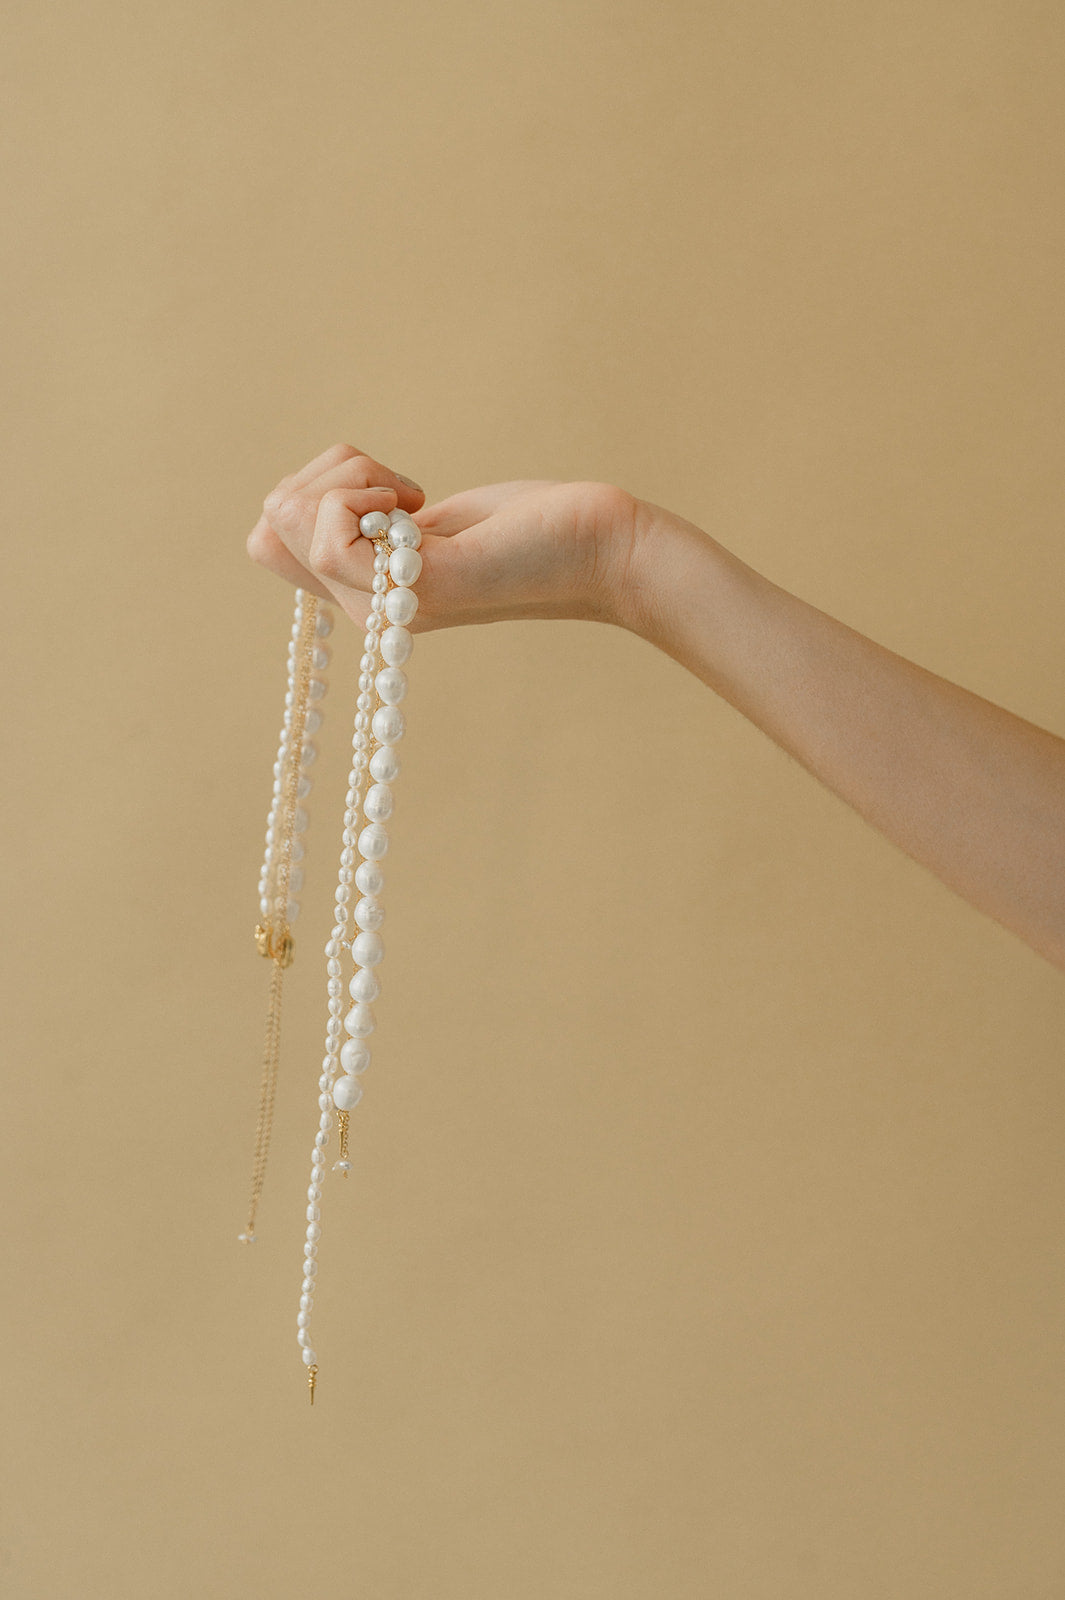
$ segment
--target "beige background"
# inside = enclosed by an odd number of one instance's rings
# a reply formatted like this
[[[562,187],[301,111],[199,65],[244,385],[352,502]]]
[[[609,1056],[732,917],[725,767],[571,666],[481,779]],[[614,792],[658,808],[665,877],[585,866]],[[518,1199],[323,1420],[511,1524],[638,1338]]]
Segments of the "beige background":
[[[378,1600],[807,1600],[1048,1600],[1064,1593],[1065,994],[1060,973],[913,864],[675,662],[621,630],[573,622],[505,624],[426,635],[417,643],[389,869],[388,946],[372,1083],[353,1121],[356,1172],[325,1204],[315,1410],[293,1342],[305,1188],[325,1002],[320,956],[332,896],[355,663],[354,630],[338,644],[314,806],[301,951],[288,988],[281,1086],[257,1250],[242,1248],[266,978],[250,939],[292,592],[247,561],[243,541],[272,482],[338,439],[369,450],[440,497],[473,483],[526,475],[612,480],[695,521],[774,581],[908,657],[1062,734],[1064,16],[1058,4],[474,3],[117,5],[9,9],[4,28],[8,168],[6,485],[6,1293],[0,1591],[14,1600],[342,1595]]]

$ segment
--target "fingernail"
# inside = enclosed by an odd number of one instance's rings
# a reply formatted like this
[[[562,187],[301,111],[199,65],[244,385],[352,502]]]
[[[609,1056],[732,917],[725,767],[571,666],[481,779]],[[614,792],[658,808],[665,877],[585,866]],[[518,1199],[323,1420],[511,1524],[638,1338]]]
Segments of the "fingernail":
[[[419,493],[425,492],[420,485],[404,475],[397,472],[396,477],[402,482]]]

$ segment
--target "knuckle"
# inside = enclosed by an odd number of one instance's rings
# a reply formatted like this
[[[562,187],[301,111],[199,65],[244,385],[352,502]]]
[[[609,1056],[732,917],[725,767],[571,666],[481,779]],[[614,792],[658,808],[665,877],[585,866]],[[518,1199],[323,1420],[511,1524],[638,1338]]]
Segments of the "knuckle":
[[[328,515],[348,510],[347,501],[347,492],[343,489],[336,486],[323,492],[319,504],[319,511],[324,510]]]

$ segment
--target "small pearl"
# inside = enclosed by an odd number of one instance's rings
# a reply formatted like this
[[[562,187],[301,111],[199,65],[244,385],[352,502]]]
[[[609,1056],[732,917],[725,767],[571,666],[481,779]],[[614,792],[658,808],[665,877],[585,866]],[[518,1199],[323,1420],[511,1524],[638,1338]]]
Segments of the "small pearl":
[[[298,901],[290,899],[287,903],[286,910],[286,917],[289,924],[293,923],[298,919],[300,911],[300,905]]]
[[[373,577],[372,584],[374,595],[383,595],[388,592],[389,584],[388,577],[386,573],[378,571]]]
[[[419,551],[415,549],[401,548],[393,551],[388,563],[388,570],[395,584],[402,586],[410,586],[415,582],[421,573],[423,562]]]
[[[352,1163],[348,1160],[341,1160],[335,1163],[332,1170],[344,1174],[349,1173],[352,1169]]]
[[[380,894],[384,887],[384,875],[379,863],[373,860],[366,860],[361,862],[355,872],[354,883],[363,896],[375,896]]]
[[[328,1093],[323,1091],[318,1100],[320,1110],[324,1112],[329,1110],[331,1102]]]
[[[317,672],[325,672],[331,660],[331,651],[324,646],[318,646],[313,649],[311,658],[313,670]]]
[[[312,1220],[309,1224],[306,1231],[306,1236],[309,1241],[316,1241],[320,1238],[322,1230],[317,1221]]]
[[[348,1039],[341,1051],[341,1063],[345,1073],[349,1076],[366,1070],[370,1063],[371,1053],[369,1047],[360,1040]]]
[[[295,813],[294,825],[296,833],[302,833],[307,830],[309,823],[309,816],[307,812],[304,808],[297,806]]]
[[[363,644],[364,652],[372,654],[376,650],[377,640],[376,633],[369,630],[365,633]]]
[[[361,693],[372,689],[374,685],[374,675],[372,671],[365,671],[359,674],[358,683],[358,688]]]
[[[367,930],[358,934],[352,945],[352,956],[357,965],[373,968],[383,960],[384,950],[383,941],[379,933]]]
[[[379,744],[395,744],[405,733],[405,717],[397,705],[382,705],[373,715],[371,725],[373,734]]]
[[[385,917],[385,910],[374,897],[364,896],[358,900],[354,909],[354,920],[360,928],[373,931],[381,926]]]
[[[412,620],[418,608],[418,597],[410,588],[396,587],[387,594],[385,602],[385,614],[391,624],[406,625]]]
[[[373,511],[361,516],[359,524],[361,534],[365,537],[372,538],[386,532],[391,527],[387,514],[377,511]]]
[[[340,951],[340,946],[336,937],[332,937],[327,943],[325,947],[325,953],[327,957],[332,960],[338,958]]]
[[[320,1129],[315,1136],[315,1144],[319,1153],[324,1150],[329,1141],[329,1135],[328,1130]]]
[[[316,619],[315,631],[318,638],[327,638],[333,630],[334,624],[333,614],[327,607],[320,605]]]
[[[308,706],[306,715],[304,732],[307,737],[311,736],[321,728],[323,720],[322,714],[317,708]]]
[[[381,824],[373,823],[363,829],[359,835],[358,848],[364,859],[379,860],[387,853],[389,841],[387,832]]]
[[[385,597],[386,591],[379,591],[374,593],[371,603],[371,609],[373,614],[379,614],[384,612]]]
[[[312,742],[308,741],[303,744],[301,748],[301,765],[305,767],[313,765],[318,753],[316,745]]]
[[[313,1184],[308,1187],[308,1204],[315,1205],[321,1198],[322,1191],[319,1185]]]
[[[261,914],[265,917],[269,917],[272,909],[272,902],[269,897],[263,896],[260,900],[260,908]]]
[[[390,526],[401,520],[410,520],[412,515],[408,512],[397,507],[393,511],[389,513],[389,520]]]
[[[381,992],[380,980],[376,972],[372,969],[358,969],[349,982],[348,991],[352,999],[358,1002],[369,1004],[378,998]]]
[[[345,1077],[338,1080],[334,1088],[334,1099],[339,1110],[349,1111],[353,1109],[362,1097],[363,1091],[361,1086],[354,1077]]]
[[[349,1011],[344,1019],[344,1026],[347,1033],[354,1038],[364,1038],[374,1031],[375,1023],[372,1011],[369,1007],[361,1004],[356,1004]]]
[[[299,1327],[297,1334],[297,1343],[305,1350],[310,1347],[310,1336],[306,1327]]]
[[[298,782],[297,789],[297,795],[299,799],[306,799],[310,794],[312,787],[310,779],[306,775],[301,775]]]
[[[374,634],[374,641],[376,645],[376,635],[383,626],[382,617],[376,613],[372,613],[367,619],[366,626],[368,632]]]
[[[300,1309],[304,1312],[309,1312],[313,1307],[313,1298],[309,1295],[305,1294],[300,1297]]]
[[[320,1116],[320,1130],[324,1132],[329,1132],[333,1126],[333,1118],[328,1111],[323,1110]]]
[[[302,1360],[304,1365],[309,1367],[316,1364],[317,1359],[316,1354],[312,1349],[304,1348],[302,1352]]]
[[[376,783],[367,790],[363,804],[363,811],[370,822],[379,823],[386,821],[393,811],[394,799],[392,791],[387,784]]]
[[[309,1313],[301,1310],[297,1316],[297,1324],[298,1328],[303,1329],[309,1326],[310,1318]]]
[[[389,666],[400,667],[411,657],[413,647],[413,637],[406,627],[391,625],[381,633],[381,656]]]
[[[374,562],[374,570],[375,574],[386,574],[389,570],[389,557],[383,552],[379,552],[375,555]]]
[[[327,961],[327,975],[331,978],[336,978],[340,977],[342,970],[340,962],[334,957],[330,957]]]
[[[292,842],[291,851],[291,860],[293,863],[301,861],[304,857],[305,853],[305,847],[303,843],[300,839],[294,838]]]
[[[303,1262],[304,1279],[313,1279],[318,1272],[318,1263],[315,1259],[305,1256]]]
[[[315,1242],[309,1241],[304,1244],[304,1255],[307,1261],[312,1260],[317,1256],[318,1246]]]
[[[373,705],[373,696],[368,692],[359,692],[356,703],[359,710],[365,712],[371,712]]]
[[[371,716],[369,712],[359,710],[354,717],[354,726],[359,731],[364,731],[367,727],[371,726]]]
[[[290,867],[289,876],[289,890],[293,893],[299,893],[303,886],[304,882],[304,873],[302,868],[298,867]]]
[[[320,1219],[321,1213],[320,1207],[316,1205],[308,1205],[306,1212],[308,1221],[317,1223]]]
[[[388,705],[396,705],[405,698],[408,690],[408,680],[406,674],[398,667],[390,666],[384,668],[376,675],[375,686],[382,701]]]
[[[373,672],[376,665],[374,654],[366,651],[360,659],[359,666],[361,672]]]
[[[345,884],[338,884],[335,893],[335,902],[338,904],[345,904],[351,899],[351,889],[349,885]]]
[[[327,684],[323,679],[312,677],[310,680],[308,690],[309,700],[313,702],[320,701],[325,695],[327,691]]]

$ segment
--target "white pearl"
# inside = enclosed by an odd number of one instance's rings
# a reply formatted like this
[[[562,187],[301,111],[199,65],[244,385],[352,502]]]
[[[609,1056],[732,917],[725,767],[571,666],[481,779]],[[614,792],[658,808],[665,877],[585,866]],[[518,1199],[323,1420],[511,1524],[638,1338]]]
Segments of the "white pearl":
[[[358,711],[354,718],[354,726],[358,731],[363,732],[371,725],[371,714],[367,711]]]
[[[335,891],[335,902],[338,904],[345,904],[351,899],[351,889],[349,885],[340,883]]]
[[[388,705],[394,705],[403,700],[408,692],[408,680],[406,674],[398,667],[390,666],[383,669],[376,675],[375,686],[382,701]]]
[[[373,715],[371,725],[372,732],[379,744],[395,744],[405,733],[405,717],[397,705],[382,705]]]
[[[308,1221],[315,1222],[320,1221],[321,1211],[317,1205],[308,1205],[306,1212]]]
[[[326,958],[335,959],[339,956],[340,950],[340,946],[336,937],[332,937],[327,943],[325,947]]]
[[[331,652],[326,646],[317,646],[312,649],[311,661],[313,670],[317,672],[323,672],[327,669],[331,659]]]
[[[341,976],[342,967],[339,961],[334,957],[329,957],[326,968],[328,977],[333,978],[337,978]]]
[[[385,917],[385,910],[374,897],[364,896],[357,901],[354,910],[354,920],[360,928],[373,931],[381,926]]]
[[[420,552],[416,549],[400,548],[392,552],[388,562],[388,570],[395,584],[402,586],[410,586],[416,581],[421,572],[423,563]]]
[[[306,1230],[306,1236],[309,1241],[313,1242],[320,1239],[322,1230],[317,1221],[312,1220],[309,1224]]]
[[[301,807],[297,807],[295,811],[294,824],[296,833],[302,833],[307,830],[309,823],[309,816],[307,811]]]
[[[387,784],[375,783],[367,790],[363,804],[364,813],[369,821],[376,823],[384,822],[392,814],[394,802],[392,791]]]
[[[350,1038],[341,1049],[341,1064],[345,1073],[349,1076],[366,1070],[370,1062],[370,1048],[360,1040]]]
[[[360,853],[364,858],[372,860],[379,860],[387,853],[389,841],[387,832],[381,824],[373,823],[364,828],[359,835],[358,846]]]
[[[293,923],[298,919],[300,911],[300,905],[298,901],[290,899],[287,903],[286,910],[286,917],[289,924]]]
[[[391,624],[404,625],[412,620],[418,608],[418,596],[409,588],[398,587],[390,590],[385,599],[385,614]]]
[[[318,1263],[315,1259],[305,1256],[303,1260],[303,1272],[305,1281],[309,1279],[313,1280],[318,1271]]]
[[[304,1348],[302,1352],[302,1360],[304,1365],[309,1367],[316,1364],[316,1353],[311,1349]]]
[[[300,1297],[300,1307],[301,1311],[307,1312],[313,1309],[313,1298],[309,1295],[305,1294]]]
[[[318,1132],[315,1136],[315,1144],[319,1152],[323,1151],[328,1143],[328,1130],[320,1128]]]
[[[268,897],[264,896],[260,898],[260,908],[261,914],[265,917],[269,917],[272,909],[272,900]]]
[[[316,759],[318,753],[316,745],[312,742],[308,741],[303,744],[301,748],[300,757],[301,765],[306,767],[312,765]]]
[[[367,538],[372,538],[386,532],[390,526],[389,518],[387,514],[377,511],[373,511],[361,516],[359,521],[360,533]]]
[[[359,710],[368,713],[372,710],[373,704],[373,697],[371,693],[365,691],[358,694],[356,703]]]
[[[356,870],[354,879],[355,885],[362,895],[375,896],[382,892],[384,885],[384,874],[378,862],[371,860],[362,862]]]
[[[418,549],[422,541],[421,530],[412,518],[396,519],[389,529],[388,540],[393,549],[402,548]]]
[[[383,551],[379,551],[376,555],[374,561],[374,570],[375,574],[383,574],[388,572],[389,557]]]
[[[371,690],[374,685],[374,675],[372,671],[365,671],[359,674],[358,683],[358,688],[360,692],[365,692]]]
[[[374,595],[383,595],[388,592],[389,583],[387,574],[383,572],[376,572],[372,581],[372,586]]]
[[[295,837],[292,842],[291,851],[291,859],[294,863],[302,860],[305,854],[305,847],[302,841]]]
[[[357,1105],[362,1096],[363,1091],[361,1086],[353,1076],[340,1078],[334,1088],[334,1097],[338,1110],[350,1111]]]
[[[301,1325],[297,1332],[297,1343],[305,1350],[310,1347],[310,1336],[307,1328]]]
[[[313,1260],[317,1255],[318,1247],[316,1243],[312,1241],[307,1241],[304,1246],[304,1255],[307,1260]]]
[[[371,1009],[367,1006],[360,1004],[355,1004],[349,1011],[344,1019],[344,1026],[347,1033],[354,1038],[364,1038],[374,1031],[375,1021]]]
[[[311,736],[321,728],[323,720],[322,714],[316,707],[308,707],[306,715],[304,731],[306,736]]]
[[[411,514],[408,512],[398,507],[389,513],[389,523],[391,525],[401,520],[410,520]]]
[[[304,881],[304,873],[303,869],[298,867],[290,867],[289,874],[289,888],[291,892],[297,893],[302,889]]]
[[[309,682],[308,693],[310,701],[315,702],[321,700],[325,696],[327,689],[327,684],[323,679],[312,677]]]
[[[368,629],[364,636],[363,645],[364,653],[373,655],[377,645],[377,637],[376,633]]]
[[[374,592],[371,604],[373,614],[381,614],[384,610],[385,597],[386,591]]]
[[[367,631],[375,636],[376,643],[376,635],[383,626],[382,617],[374,612],[367,618],[366,625]]]
[[[384,946],[380,934],[375,931],[365,930],[356,935],[351,947],[353,960],[360,966],[373,968],[383,960]]]
[[[315,1204],[320,1200],[322,1192],[320,1187],[316,1184],[311,1184],[307,1190],[309,1204]]]
[[[360,968],[355,971],[348,985],[348,992],[353,1000],[364,1003],[370,1003],[379,997],[381,990],[380,976],[374,969]]]
[[[369,763],[369,773],[378,783],[391,784],[399,774],[400,766],[397,754],[392,746],[382,744],[374,754]]]
[[[312,786],[310,779],[306,775],[301,775],[298,782],[297,789],[297,797],[301,800],[305,799],[309,796]]]
[[[316,618],[315,633],[320,638],[327,638],[333,630],[334,624],[333,614],[327,607],[320,605]]]
[[[413,637],[405,627],[391,625],[381,633],[381,656],[389,666],[400,667],[410,658],[413,647]]]
[[[297,1316],[297,1325],[299,1329],[303,1329],[309,1326],[310,1318],[308,1312],[301,1310]]]

